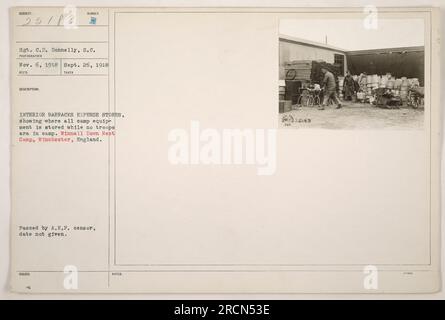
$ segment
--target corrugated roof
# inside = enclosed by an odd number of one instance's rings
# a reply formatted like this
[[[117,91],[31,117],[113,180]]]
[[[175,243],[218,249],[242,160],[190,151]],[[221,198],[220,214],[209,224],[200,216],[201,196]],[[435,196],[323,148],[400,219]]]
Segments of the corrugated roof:
[[[394,53],[415,52],[423,52],[424,50],[424,46],[417,46],[413,47],[400,47],[394,48],[374,49],[363,50],[347,51],[348,56],[349,55],[356,55],[377,54],[383,54]]]
[[[377,54],[393,52],[394,53],[413,52],[424,51],[424,46],[405,47],[389,48],[374,49],[360,50],[347,50],[333,46],[300,38],[298,38],[286,35],[280,34],[279,39],[289,42],[321,48],[327,49],[332,51],[341,52],[350,55],[373,54]]]
[[[278,39],[283,40],[289,42],[317,47],[330,50],[333,51],[339,52],[346,53],[346,50],[334,46],[328,45],[321,43],[307,40],[286,35],[280,34]]]

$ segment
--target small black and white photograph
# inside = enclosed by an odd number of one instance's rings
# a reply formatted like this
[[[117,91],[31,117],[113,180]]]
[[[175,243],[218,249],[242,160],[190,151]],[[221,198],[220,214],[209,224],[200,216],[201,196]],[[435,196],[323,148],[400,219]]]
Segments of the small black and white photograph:
[[[279,33],[279,126],[285,128],[352,129],[423,129],[425,101],[425,66],[424,19],[381,19],[371,22],[360,19],[281,19]]]

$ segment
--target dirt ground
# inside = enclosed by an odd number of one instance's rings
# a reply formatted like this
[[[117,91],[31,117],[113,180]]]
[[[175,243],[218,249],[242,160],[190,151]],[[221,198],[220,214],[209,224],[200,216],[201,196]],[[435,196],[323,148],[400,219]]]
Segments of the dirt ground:
[[[336,129],[423,129],[424,112],[423,108],[416,109],[405,107],[398,109],[386,109],[377,107],[369,104],[344,102],[343,108],[337,109],[332,105],[325,108],[325,110],[318,110],[317,107],[300,107],[289,112],[279,114],[280,127],[285,128],[313,128]]]

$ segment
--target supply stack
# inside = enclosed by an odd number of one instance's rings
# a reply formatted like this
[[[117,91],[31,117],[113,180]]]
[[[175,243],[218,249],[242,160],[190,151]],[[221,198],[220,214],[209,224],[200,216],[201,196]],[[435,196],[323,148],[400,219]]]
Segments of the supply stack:
[[[414,90],[422,92],[424,88],[420,87],[419,79],[415,78],[408,78],[406,77],[396,78],[389,74],[383,75],[368,75],[360,80],[360,76],[354,75],[353,78],[359,81],[360,90],[357,94],[357,100],[374,104],[381,105],[376,100],[383,94],[391,100],[391,103],[399,105],[409,103],[409,91]]]

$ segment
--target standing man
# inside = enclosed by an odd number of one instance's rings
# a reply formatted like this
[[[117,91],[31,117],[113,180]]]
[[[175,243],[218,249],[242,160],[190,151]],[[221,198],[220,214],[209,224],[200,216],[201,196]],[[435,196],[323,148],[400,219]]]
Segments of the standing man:
[[[336,93],[336,85],[334,75],[325,68],[323,67],[322,66],[321,70],[324,76],[322,84],[323,84],[324,91],[323,102],[319,109],[320,110],[324,110],[327,105],[327,103],[330,97],[337,105],[337,108],[335,109],[339,109],[343,107]]]
[[[355,82],[352,76],[351,75],[349,69],[344,79],[344,85],[343,83],[344,91],[344,100],[352,100],[356,90],[355,89]]]

